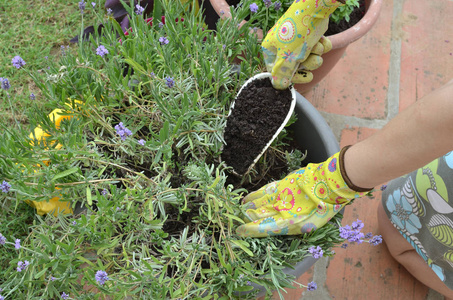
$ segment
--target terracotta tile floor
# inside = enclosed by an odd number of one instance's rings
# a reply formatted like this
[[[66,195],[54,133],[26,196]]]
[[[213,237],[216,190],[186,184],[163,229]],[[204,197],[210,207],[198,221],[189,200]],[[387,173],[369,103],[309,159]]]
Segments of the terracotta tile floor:
[[[378,21],[371,32],[348,47],[342,59],[330,74],[311,91],[303,95],[314,104],[327,120],[342,146],[360,141],[379,129],[400,111],[427,93],[453,79],[453,26],[451,20],[453,13],[453,0],[424,1],[384,0],[384,4]],[[297,280],[302,284],[315,280],[318,284],[318,291],[308,292],[303,289],[289,289],[284,299],[371,299],[444,299],[440,295],[426,287],[417,281],[391,257],[384,243],[375,247],[368,244],[354,245],[346,249],[336,248],[337,254],[333,258],[320,260],[306,273]],[[361,199],[347,208],[343,224],[349,224],[357,219],[363,220],[366,225],[364,231],[379,234],[376,211],[381,195],[380,191],[374,193],[373,197]]]

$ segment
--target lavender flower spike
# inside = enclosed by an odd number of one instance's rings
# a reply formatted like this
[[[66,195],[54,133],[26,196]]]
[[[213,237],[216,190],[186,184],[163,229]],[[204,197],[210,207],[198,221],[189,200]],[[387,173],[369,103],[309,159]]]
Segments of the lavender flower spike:
[[[100,270],[96,272],[95,277],[96,281],[101,285],[104,285],[107,280],[109,280],[108,274],[104,271]]]
[[[7,182],[4,180],[0,186],[0,190],[4,193],[8,193],[11,187],[11,185]]]
[[[11,86],[9,82],[8,78],[2,78],[0,77],[1,88],[5,90],[11,89],[10,88]]]
[[[96,54],[102,57],[103,57],[107,54],[109,53],[107,49],[106,50],[105,46],[101,45],[96,49]]]
[[[323,251],[321,247],[319,246],[316,247],[316,248],[313,246],[309,248],[309,253],[311,253],[314,258],[317,259],[322,257],[323,255]]]
[[[16,56],[12,59],[12,63],[15,68],[20,69],[21,67],[25,66],[26,63],[25,62],[20,56]]]
[[[251,12],[254,13],[256,13],[257,12],[259,8],[257,4],[255,3],[251,3],[249,7]]]
[[[142,15],[145,9],[141,6],[138,4],[137,3],[135,13],[138,15]]]
[[[307,287],[308,292],[309,291],[313,291],[317,289],[317,285],[316,282],[313,281],[309,283]]]

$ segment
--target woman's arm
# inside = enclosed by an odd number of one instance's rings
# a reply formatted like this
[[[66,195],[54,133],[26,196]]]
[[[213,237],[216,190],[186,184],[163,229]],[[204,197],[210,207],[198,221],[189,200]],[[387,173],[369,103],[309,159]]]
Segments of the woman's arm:
[[[395,178],[408,173],[453,150],[453,80],[424,97],[400,113],[379,131],[370,137],[354,145],[346,151],[344,161],[346,173],[353,184],[360,187],[371,188]]]

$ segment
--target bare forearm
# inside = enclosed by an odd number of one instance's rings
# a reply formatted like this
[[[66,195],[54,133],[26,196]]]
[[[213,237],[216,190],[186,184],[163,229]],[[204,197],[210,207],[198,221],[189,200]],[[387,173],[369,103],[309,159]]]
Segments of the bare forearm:
[[[450,83],[424,97],[402,112],[388,123],[384,128],[369,138],[352,146],[345,154],[345,169],[348,176],[353,183],[359,187],[370,188],[410,172],[445,154],[453,149],[453,80]]]

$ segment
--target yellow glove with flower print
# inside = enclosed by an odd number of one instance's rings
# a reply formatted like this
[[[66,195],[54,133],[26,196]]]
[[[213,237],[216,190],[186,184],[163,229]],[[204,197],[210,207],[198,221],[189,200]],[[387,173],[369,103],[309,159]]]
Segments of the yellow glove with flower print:
[[[242,209],[245,215],[246,224],[240,225],[237,229],[237,234],[241,236],[260,237],[275,235],[294,235],[306,233],[316,229],[324,225],[352,199],[361,197],[367,194],[371,189],[365,189],[354,186],[348,178],[344,170],[343,159],[347,146],[339,152],[330,157],[327,161],[319,164],[309,164],[304,168],[290,174],[280,181],[273,182],[246,196],[243,200]]]
[[[345,3],[345,0],[295,0],[294,2],[286,12],[268,32],[262,43],[262,50],[267,70],[272,73],[273,79],[273,86],[277,89],[285,89],[292,83],[307,83],[313,80],[313,75],[310,71],[320,67],[323,61],[321,55],[331,50],[332,46],[328,38],[322,37],[328,28],[329,17],[334,12],[336,8]],[[296,73],[298,69],[302,70],[300,74]]]

